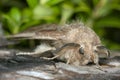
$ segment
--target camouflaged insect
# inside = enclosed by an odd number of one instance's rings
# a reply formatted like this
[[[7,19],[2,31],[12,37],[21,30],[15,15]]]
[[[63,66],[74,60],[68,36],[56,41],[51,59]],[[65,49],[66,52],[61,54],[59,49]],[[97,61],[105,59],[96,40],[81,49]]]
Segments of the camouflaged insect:
[[[108,58],[109,54],[109,52],[107,48],[104,47],[101,43],[100,39],[97,35],[91,28],[87,27],[82,23],[78,23],[79,22],[75,23],[62,25],[54,25],[56,24],[48,25],[50,24],[34,27],[29,29],[24,32],[9,37],[9,38],[16,39],[37,39],[41,40],[47,44],[49,44],[49,47],[52,47],[52,48],[47,49],[44,51],[52,50],[55,56],[51,58],[45,58],[50,60],[52,59],[59,58],[59,59],[64,61],[68,64],[77,65],[85,65],[89,63],[90,62],[94,62],[92,63],[98,64],[99,58],[98,54],[106,54]],[[36,49],[35,52],[39,53],[39,49],[38,48],[36,52]],[[53,49],[53,46],[55,48],[54,51]]]

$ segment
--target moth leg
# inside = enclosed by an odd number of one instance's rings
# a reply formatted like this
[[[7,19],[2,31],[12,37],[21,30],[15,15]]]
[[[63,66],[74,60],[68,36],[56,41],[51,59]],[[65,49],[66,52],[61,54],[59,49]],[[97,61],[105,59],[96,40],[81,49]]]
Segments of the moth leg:
[[[95,68],[100,70],[104,72],[108,72],[105,70],[103,70],[103,69],[99,64],[99,58],[97,54],[94,56],[94,63],[96,64]]]
[[[69,64],[73,56],[71,54],[66,63],[67,64]]]
[[[55,56],[51,58],[43,57],[41,58],[48,60],[52,60],[57,58],[63,54],[64,53],[60,53],[60,55],[58,52],[56,56],[55,54]]]
[[[99,64],[96,64],[95,68],[101,70],[99,71],[108,72],[102,68]]]

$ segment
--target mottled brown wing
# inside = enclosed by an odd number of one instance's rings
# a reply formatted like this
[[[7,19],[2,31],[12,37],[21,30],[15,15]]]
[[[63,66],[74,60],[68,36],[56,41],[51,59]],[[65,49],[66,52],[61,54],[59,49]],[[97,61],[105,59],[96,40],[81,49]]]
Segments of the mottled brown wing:
[[[55,30],[59,27],[58,26],[57,24],[43,24],[43,25],[32,27],[24,31],[24,33],[29,32],[37,32],[41,30]]]
[[[45,25],[44,25],[36,27],[31,28],[19,34],[9,36],[6,38],[15,39],[36,39],[49,40],[56,40],[64,36],[64,33],[63,32],[58,30],[57,28],[58,26],[54,24],[49,25],[47,24]]]

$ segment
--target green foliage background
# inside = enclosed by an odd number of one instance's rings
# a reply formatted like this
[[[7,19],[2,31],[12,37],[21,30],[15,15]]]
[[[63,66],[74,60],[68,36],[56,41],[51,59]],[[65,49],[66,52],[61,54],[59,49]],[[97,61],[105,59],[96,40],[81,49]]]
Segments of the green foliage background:
[[[6,35],[7,34],[15,34],[20,32],[30,27],[37,25],[49,23],[53,23],[62,24],[73,21],[78,20],[82,21],[87,25],[90,27],[92,27],[101,38],[101,39],[105,45],[111,49],[116,49],[120,50],[120,0],[0,0],[0,21],[3,23]]]

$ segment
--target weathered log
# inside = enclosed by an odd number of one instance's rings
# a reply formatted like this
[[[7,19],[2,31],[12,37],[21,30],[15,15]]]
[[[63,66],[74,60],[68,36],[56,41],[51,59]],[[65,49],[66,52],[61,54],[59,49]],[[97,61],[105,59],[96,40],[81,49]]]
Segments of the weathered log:
[[[106,62],[108,63],[112,61],[112,59],[114,63],[116,60],[119,64],[120,62],[120,57],[113,57],[109,59],[111,60],[102,58],[100,59],[101,63],[101,68],[102,66],[103,71],[98,69],[97,69],[95,65],[91,65],[81,66],[77,67],[65,64],[66,63],[50,60],[45,60],[38,57],[27,56],[23,55],[24,56],[18,56],[12,57],[8,59],[0,58],[0,80],[24,80],[28,79],[35,80],[82,80],[104,80],[119,80],[120,78],[120,66],[113,67],[105,65],[102,65]],[[108,71],[107,72],[103,72],[105,71],[103,70]]]

